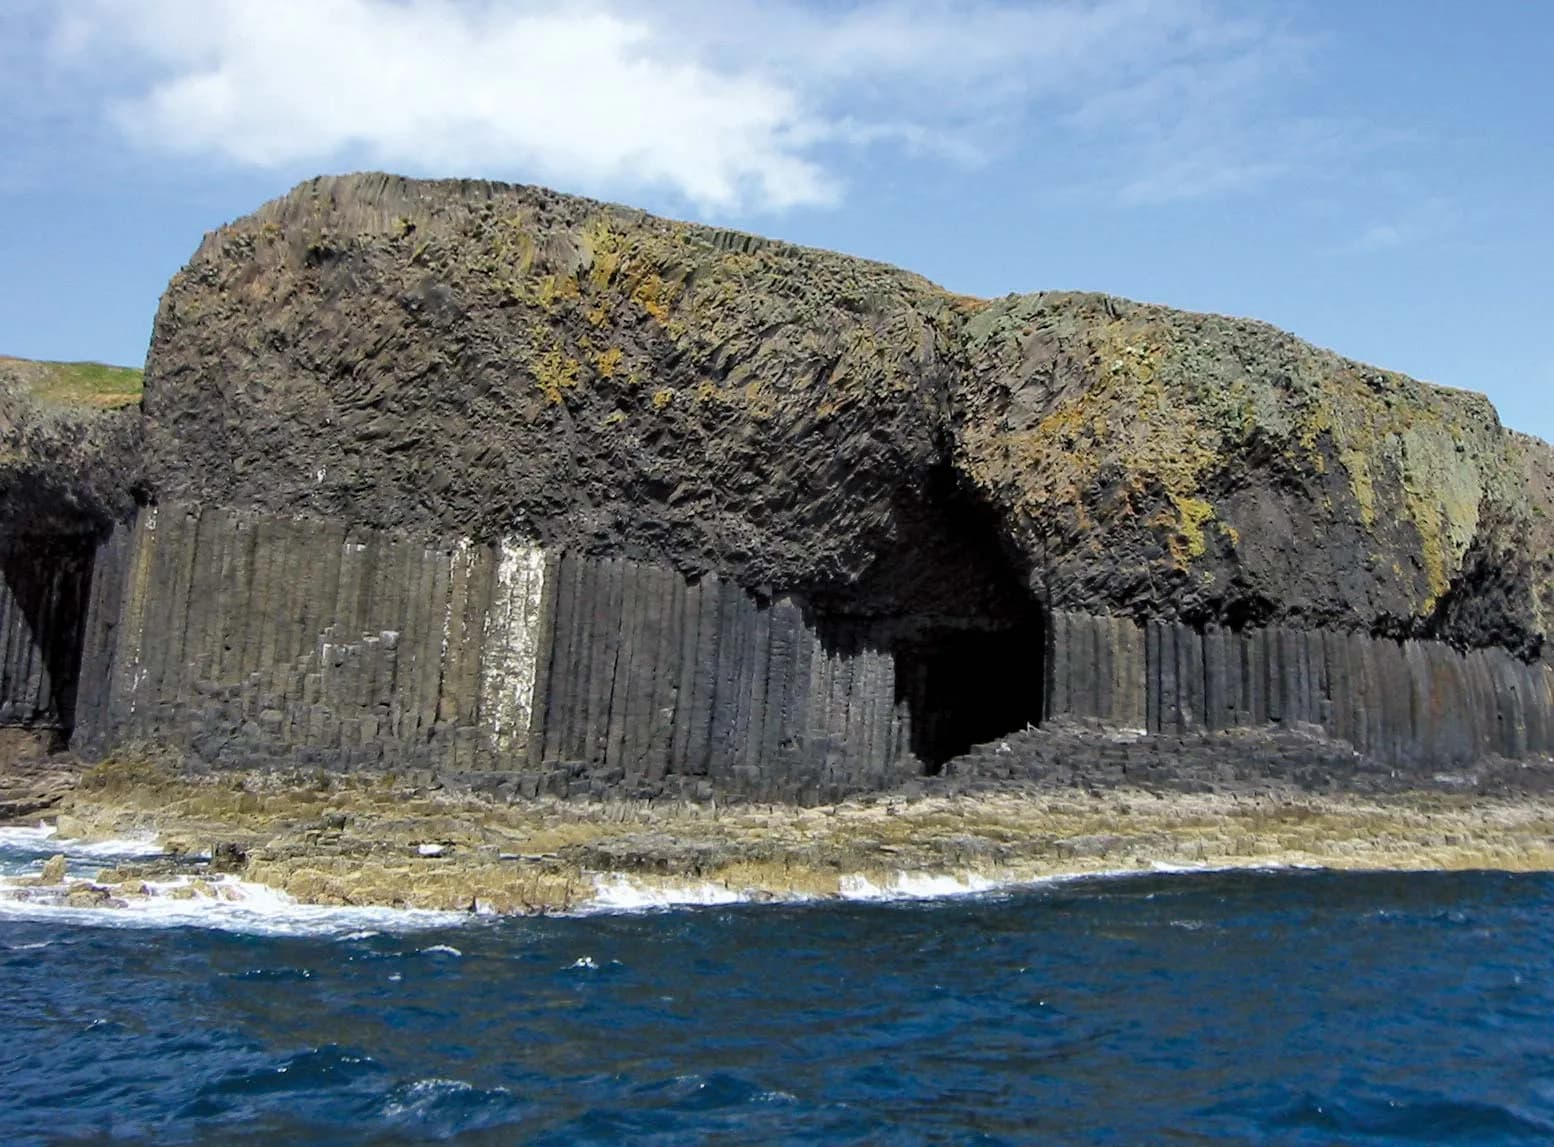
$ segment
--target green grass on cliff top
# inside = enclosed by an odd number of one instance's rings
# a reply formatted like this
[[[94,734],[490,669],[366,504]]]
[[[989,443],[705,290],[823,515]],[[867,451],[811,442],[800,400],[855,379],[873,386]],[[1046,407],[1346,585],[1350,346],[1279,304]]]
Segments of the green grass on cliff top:
[[[89,362],[43,362],[0,356],[0,375],[20,384],[21,389],[39,401],[57,405],[82,406],[100,409],[113,409],[139,403],[143,388],[143,372],[137,368],[113,366]]]

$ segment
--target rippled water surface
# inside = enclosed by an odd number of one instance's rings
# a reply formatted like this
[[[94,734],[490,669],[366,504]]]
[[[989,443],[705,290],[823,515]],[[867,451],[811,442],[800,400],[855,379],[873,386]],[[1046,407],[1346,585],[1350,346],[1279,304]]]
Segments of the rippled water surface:
[[[248,932],[177,923],[115,927],[99,915],[0,917],[0,1141],[15,1143],[121,1138],[162,1142],[410,1142],[444,1137],[479,1143],[1014,1142],[1097,1143],[1551,1143],[1554,1129],[1554,880],[1542,876],[1280,873],[1144,875],[935,902],[723,906],[563,919],[491,920],[403,929],[384,916],[313,918]]]

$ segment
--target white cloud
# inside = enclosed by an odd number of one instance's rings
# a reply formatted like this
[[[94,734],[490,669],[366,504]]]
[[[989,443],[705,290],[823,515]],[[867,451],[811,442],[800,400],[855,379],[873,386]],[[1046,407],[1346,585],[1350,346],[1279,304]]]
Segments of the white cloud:
[[[98,74],[126,77],[107,100],[114,122],[140,146],[268,169],[369,163],[409,172],[513,177],[595,189],[658,188],[683,197],[704,211],[766,210],[832,203],[841,195],[846,154],[873,147],[973,162],[1061,137],[1106,151],[1112,191],[1130,202],[1151,202],[1223,193],[1280,176],[1294,156],[1276,162],[1247,143],[1267,136],[1263,97],[1287,81],[1299,42],[1273,26],[1226,17],[1218,0],[867,0],[851,3],[787,0],[584,0],[75,0],[54,28],[57,53]]]
[[[1450,201],[1437,197],[1429,197],[1403,203],[1391,217],[1371,223],[1351,242],[1336,249],[1335,254],[1372,254],[1390,251],[1436,240],[1452,231],[1459,222],[1459,212]]]

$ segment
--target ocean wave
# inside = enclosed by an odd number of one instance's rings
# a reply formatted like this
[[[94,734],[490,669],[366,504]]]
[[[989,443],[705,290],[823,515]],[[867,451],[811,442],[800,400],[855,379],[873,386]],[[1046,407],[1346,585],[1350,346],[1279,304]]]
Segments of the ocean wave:
[[[1202,875],[1230,872],[1273,872],[1291,870],[1316,870],[1321,866],[1292,864],[1216,865],[1157,862],[1147,867],[1111,869],[1070,873],[997,875],[975,872],[936,872],[901,870],[883,877],[858,873],[841,875],[837,892],[831,895],[755,888],[738,888],[712,882],[680,882],[613,873],[595,875],[595,896],[569,915],[637,912],[741,904],[801,904],[833,901],[882,902],[934,901],[1011,893],[1063,885],[1131,881],[1153,876]]]
[[[486,912],[438,911],[370,906],[325,906],[299,903],[283,891],[228,875],[185,875],[144,883],[144,894],[128,895],[110,888],[106,902],[92,905],[69,893],[95,889],[89,878],[101,865],[165,855],[154,839],[139,838],[86,842],[60,838],[52,826],[0,828],[0,917],[124,927],[199,927],[261,935],[325,935],[339,939],[358,938],[378,931],[405,932],[463,925]],[[755,903],[797,904],[837,899],[858,902],[933,901],[1010,892],[1079,881],[1105,881],[1153,875],[1222,871],[1215,867],[1157,862],[1150,867],[1076,874],[996,876],[972,872],[901,871],[886,875],[846,874],[833,895],[736,887],[710,881],[677,881],[610,872],[595,874],[593,896],[566,915],[632,913]],[[66,857],[66,881],[52,887],[39,887],[28,881],[55,854]]]
[[[163,855],[165,851],[151,834],[134,837],[89,842],[58,837],[57,827],[41,824],[35,827],[14,826],[0,828],[0,851],[26,855],[62,853],[69,859],[117,860],[141,859]]]
[[[490,1129],[509,1124],[522,1114],[523,1105],[509,1089],[500,1086],[483,1088],[464,1080],[434,1077],[417,1080],[394,1088],[385,1099],[381,1108],[383,1117],[400,1126],[411,1126],[439,1137]]]
[[[645,882],[621,873],[605,873],[595,876],[595,895],[579,909],[579,914],[606,912],[633,912],[682,907],[739,904],[762,898],[755,892],[738,890],[712,882],[670,883]]]
[[[1113,872],[996,878],[980,873],[935,873],[905,870],[879,880],[865,874],[845,874],[840,879],[837,893],[830,895],[790,891],[777,892],[759,888],[738,888],[711,882],[681,882],[639,878],[618,872],[595,875],[595,896],[570,915],[643,912],[673,909],[743,904],[804,904],[834,901],[881,902],[941,900],[998,893],[1078,881],[1130,878],[1149,874],[1140,870],[1120,870]]]
[[[54,887],[26,886],[13,879],[0,880],[0,918],[126,928],[192,927],[266,936],[309,935],[339,937],[366,932],[409,932],[454,926],[470,919],[466,913],[380,907],[347,907],[304,904],[271,887],[226,876],[181,876],[168,879],[140,882],[146,891],[140,895],[117,895],[110,889],[110,900],[100,905],[71,904],[69,894],[94,888],[90,881],[70,879]]]
[[[977,874],[959,875],[904,871],[896,873],[882,885],[862,875],[843,876],[840,883],[840,897],[845,900],[876,901],[947,899],[999,891],[1014,886],[1014,881],[1003,882]]]

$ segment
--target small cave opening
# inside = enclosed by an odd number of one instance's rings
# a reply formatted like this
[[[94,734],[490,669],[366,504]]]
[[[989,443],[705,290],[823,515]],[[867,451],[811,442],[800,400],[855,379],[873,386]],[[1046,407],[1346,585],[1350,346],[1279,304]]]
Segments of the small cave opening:
[[[94,540],[82,537],[32,535],[0,539],[0,725],[53,729],[68,739],[73,728],[95,551]]]
[[[896,684],[898,701],[905,702],[911,718],[910,748],[932,775],[940,771],[947,761],[983,744],[1041,722],[1045,679],[1045,627],[1038,613],[996,628],[929,627],[896,646]]]

